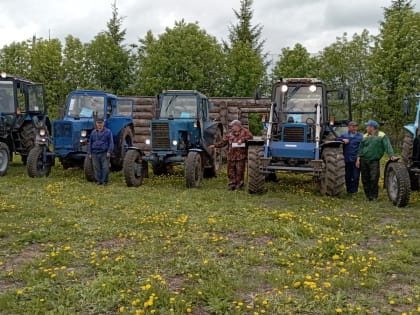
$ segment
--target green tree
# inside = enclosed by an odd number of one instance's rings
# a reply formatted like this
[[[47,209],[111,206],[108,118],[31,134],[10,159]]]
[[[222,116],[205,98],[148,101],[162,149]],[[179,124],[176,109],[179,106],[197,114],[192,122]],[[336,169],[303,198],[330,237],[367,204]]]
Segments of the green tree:
[[[5,72],[11,74],[26,78],[29,78],[30,68],[30,48],[29,41],[25,41],[18,43],[14,42],[9,45],[4,46],[0,51],[0,69]]]
[[[30,65],[31,63],[30,77],[33,81],[40,82],[45,84],[48,109],[50,117],[57,117],[58,103],[58,97],[63,94],[64,86],[63,82],[62,59],[62,47],[61,42],[57,39],[45,40],[41,38],[34,41],[30,54],[31,56]]]
[[[233,10],[238,22],[236,25],[229,25],[229,43],[224,43],[225,48],[233,47],[235,43],[240,42],[249,43],[251,47],[259,56],[263,56],[263,47],[266,40],[261,40],[262,31],[263,27],[259,24],[252,26],[252,21],[253,13],[252,9],[253,0],[240,0],[240,11]]]
[[[288,48],[283,48],[280,59],[277,62],[273,70],[273,79],[277,80],[281,78],[289,78],[310,77],[314,76],[315,68],[314,58],[312,58],[307,50],[301,44],[297,43],[293,49]]]
[[[370,81],[368,73],[368,66],[371,53],[371,47],[373,40],[368,31],[364,30],[361,35],[354,34],[350,42],[347,38],[347,34],[344,34],[341,38],[337,38],[336,42],[323,49],[320,55],[316,57],[317,61],[317,71],[315,75],[327,83],[330,88],[338,88],[345,87],[350,88],[351,92],[353,113],[353,119],[360,120],[368,117],[369,113],[367,109],[370,103],[370,98],[369,91]]]
[[[174,29],[166,28],[165,32],[155,39],[150,31],[147,35],[145,39],[141,40],[137,59],[138,69],[136,75],[136,80],[137,93],[143,95],[155,95],[161,92],[162,89],[196,89],[208,95],[215,96],[221,94],[221,81],[223,77],[224,63],[224,58],[221,46],[214,37],[209,35],[196,24],[191,23],[187,24],[182,20],[175,23]]]
[[[65,87],[65,92],[66,96],[69,92],[79,88],[81,89],[89,86],[89,76],[86,70],[86,47],[79,39],[70,35],[65,38],[65,46],[63,52],[63,68]]]
[[[418,78],[420,77],[420,56],[417,51],[420,51],[420,14],[414,11],[410,0],[394,0],[390,7],[384,9],[384,20],[380,25],[380,31],[373,51],[372,62],[370,65],[370,70],[372,77],[372,93],[374,101],[371,109],[372,117],[386,124],[387,129],[392,133],[394,140],[400,138],[403,132],[404,117],[402,107],[403,101],[405,97],[410,96],[420,88],[420,83]]]
[[[89,79],[91,83],[91,88],[101,89],[116,94],[124,94],[128,91],[130,82],[130,64],[129,51],[122,45],[126,31],[121,29],[123,19],[118,16],[118,13],[115,2],[112,7],[112,17],[107,24],[109,30],[99,33],[87,46],[87,58],[86,63],[89,74]]]
[[[229,80],[225,80],[225,95],[230,96],[246,97],[253,96],[255,92],[255,88],[258,87],[265,72],[265,68],[261,62],[260,56],[252,48],[248,42],[237,42],[232,48],[227,56],[226,65]]]
[[[253,0],[240,0],[240,11],[233,10],[235,15],[238,20],[237,24],[229,25],[229,42],[224,42],[224,48],[227,58],[227,63],[228,71],[226,75],[224,94],[230,96],[253,96],[257,87],[262,85],[265,86],[267,80],[265,75],[268,64],[265,62],[266,54],[263,54],[263,48],[265,41],[261,40],[262,28],[259,24],[252,26],[252,21],[253,13],[252,8]],[[234,86],[238,81],[238,87]]]
[[[122,46],[126,33],[126,29],[121,29],[122,24],[124,18],[119,16],[118,13],[118,9],[116,5],[116,1],[114,1],[114,2],[111,7],[112,7],[112,15],[111,19],[107,22],[107,29],[106,34],[108,34],[113,40],[116,45],[121,46]]]

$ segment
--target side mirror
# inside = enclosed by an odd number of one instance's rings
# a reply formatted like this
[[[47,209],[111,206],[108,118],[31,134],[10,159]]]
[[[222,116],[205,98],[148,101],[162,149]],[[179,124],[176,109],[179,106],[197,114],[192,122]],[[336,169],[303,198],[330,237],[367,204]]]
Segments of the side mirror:
[[[339,100],[344,100],[345,98],[345,92],[343,88],[339,88],[338,91],[337,96]]]
[[[255,91],[254,98],[256,100],[260,100],[262,96],[261,88],[257,88]]]

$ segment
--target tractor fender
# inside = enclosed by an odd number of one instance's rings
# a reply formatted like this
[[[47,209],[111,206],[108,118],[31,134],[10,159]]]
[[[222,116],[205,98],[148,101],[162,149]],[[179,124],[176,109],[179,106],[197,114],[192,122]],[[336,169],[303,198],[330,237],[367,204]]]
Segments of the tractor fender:
[[[340,141],[331,140],[333,141],[325,141],[320,144],[321,149],[322,148],[331,147],[339,147],[344,143]]]
[[[131,146],[127,148],[127,151],[134,150],[140,153],[142,156],[145,155],[143,151],[139,148],[134,146]]]

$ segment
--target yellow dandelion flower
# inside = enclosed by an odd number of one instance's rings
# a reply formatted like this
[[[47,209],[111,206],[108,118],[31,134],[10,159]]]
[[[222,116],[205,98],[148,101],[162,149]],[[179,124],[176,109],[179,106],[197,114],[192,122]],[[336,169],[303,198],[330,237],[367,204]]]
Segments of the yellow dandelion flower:
[[[337,308],[335,309],[336,313],[341,313],[344,311],[340,308]]]
[[[19,289],[19,291],[18,289],[16,293],[18,296],[23,295],[23,290]]]

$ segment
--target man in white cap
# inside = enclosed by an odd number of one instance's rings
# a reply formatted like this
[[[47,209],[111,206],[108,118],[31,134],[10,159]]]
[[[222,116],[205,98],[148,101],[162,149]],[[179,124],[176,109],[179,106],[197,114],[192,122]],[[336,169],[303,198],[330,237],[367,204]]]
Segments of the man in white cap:
[[[234,120],[228,125],[231,127],[231,131],[227,134],[226,134],[221,142],[209,146],[209,149],[220,148],[228,145],[227,164],[227,170],[229,183],[228,184],[228,189],[230,190],[241,189],[244,185],[244,176],[247,154],[246,141],[253,139],[253,136],[249,130],[241,125],[241,122],[238,120]]]
[[[390,140],[384,132],[377,130],[379,125],[375,120],[370,120],[365,123],[366,131],[361,142],[358,153],[358,157],[356,163],[356,167],[360,167],[364,192],[369,201],[376,201],[378,197],[378,185],[380,174],[380,161],[384,154],[386,152],[391,160],[396,160],[397,158],[394,153]]]

